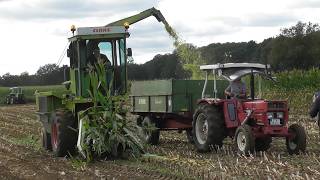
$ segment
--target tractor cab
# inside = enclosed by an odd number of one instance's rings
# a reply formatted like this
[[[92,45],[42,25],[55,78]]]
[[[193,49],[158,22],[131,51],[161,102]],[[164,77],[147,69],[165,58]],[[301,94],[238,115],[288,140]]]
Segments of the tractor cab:
[[[110,26],[108,27],[80,27],[76,29],[72,27],[73,36],[69,38],[70,44],[66,54],[70,60],[70,80],[66,84],[70,87],[73,94],[78,97],[88,98],[89,96],[88,89],[90,89],[90,85],[89,74],[90,68],[94,68],[97,58],[96,54],[97,54],[104,59],[107,81],[113,95],[124,94],[127,90],[127,81],[126,68],[127,56],[131,56],[131,49],[129,49],[127,54],[126,43],[126,37],[130,34],[126,31],[128,27],[122,26]]]
[[[250,96],[248,97],[244,97],[242,98],[243,100],[248,99],[255,100],[253,99],[261,98],[261,77],[262,77],[269,80],[274,80],[271,76],[271,72],[269,71],[270,67],[270,65],[266,65],[254,63],[226,63],[228,64],[223,64],[205,65],[200,67],[200,69],[205,71],[206,73],[206,78],[203,90],[202,98],[206,97],[205,96],[204,92],[206,92],[208,77],[212,72],[213,76],[214,82],[213,99],[217,99],[217,91],[216,80],[219,79],[223,79],[228,80],[230,84],[235,81],[243,79],[249,76],[250,78],[249,84],[250,90]],[[255,81],[256,77],[258,81],[258,95],[256,98],[255,89]],[[231,97],[225,97],[229,99]]]

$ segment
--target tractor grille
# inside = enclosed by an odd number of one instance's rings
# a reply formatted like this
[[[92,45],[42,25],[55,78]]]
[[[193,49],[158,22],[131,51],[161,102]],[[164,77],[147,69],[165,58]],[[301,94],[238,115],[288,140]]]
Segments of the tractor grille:
[[[38,96],[39,108],[39,112],[47,112],[48,111],[47,104],[47,97],[45,96],[40,96],[39,98]]]
[[[279,109],[285,109],[286,108],[286,104],[283,102],[268,102],[268,109],[274,109],[272,110]]]

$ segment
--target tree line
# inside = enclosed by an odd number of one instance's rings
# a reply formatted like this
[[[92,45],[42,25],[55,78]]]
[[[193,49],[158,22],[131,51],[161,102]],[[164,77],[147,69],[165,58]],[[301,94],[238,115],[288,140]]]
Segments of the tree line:
[[[193,63],[204,64],[227,63],[243,62],[266,63],[271,65],[273,70],[278,71],[283,71],[295,69],[306,70],[314,67],[318,68],[320,65],[319,56],[320,58],[320,27],[318,24],[298,22],[297,24],[291,27],[281,29],[279,35],[266,39],[260,43],[256,43],[255,41],[243,42],[214,43],[201,47],[197,47],[191,44],[185,46],[192,52],[197,52],[195,56],[200,56],[200,58],[194,58],[202,62],[190,61]],[[129,80],[141,80],[164,79],[186,79],[192,77],[192,72],[184,66],[183,62],[178,55],[177,50],[174,50],[172,53],[157,55],[150,61],[143,64],[136,64],[132,62],[128,64],[128,76]],[[30,76],[26,71],[20,75],[11,75],[8,73],[0,77],[0,86],[44,85],[48,85],[59,84],[64,81],[64,67],[59,67],[54,64],[48,64],[40,67],[36,74]]]

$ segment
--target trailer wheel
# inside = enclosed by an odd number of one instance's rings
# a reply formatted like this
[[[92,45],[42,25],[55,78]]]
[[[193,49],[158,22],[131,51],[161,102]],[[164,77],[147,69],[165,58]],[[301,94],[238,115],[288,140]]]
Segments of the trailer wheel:
[[[294,154],[298,154],[301,152],[305,152],[306,146],[306,135],[305,131],[303,127],[297,124],[293,124],[288,128],[288,132],[294,136],[291,138],[287,137],[286,140],[286,144],[288,152],[290,155]]]
[[[247,155],[254,152],[255,144],[255,142],[252,131],[250,126],[246,124],[239,126],[236,131],[235,136],[235,142],[240,153]]]
[[[263,138],[256,138],[255,141],[255,150],[258,151],[265,151],[269,149],[270,147],[270,145],[272,141],[272,137],[265,137]]]
[[[224,120],[221,107],[207,104],[199,106],[194,115],[192,124],[193,128],[193,137],[195,146],[198,152],[206,152],[210,151],[210,147],[213,147],[215,149],[222,146],[222,142],[225,137],[226,133],[226,129]]]
[[[147,116],[145,116],[141,124],[143,132],[145,142],[148,144],[157,145],[159,143],[159,139],[160,133],[159,129],[157,129],[156,123],[154,118]]]
[[[192,144],[194,144],[193,133],[192,129],[190,130],[186,130],[186,134],[188,142]]]
[[[51,141],[51,137],[49,133],[46,131],[44,127],[43,127],[41,131],[42,137],[42,145],[45,150],[47,150],[51,151],[52,149]]]
[[[69,112],[62,110],[57,110],[54,115],[52,120],[51,127],[52,132],[51,133],[51,141],[53,153],[58,157],[63,157],[68,155],[74,153],[76,144],[77,142],[77,132],[70,128],[75,128],[74,125],[75,120],[71,112]]]

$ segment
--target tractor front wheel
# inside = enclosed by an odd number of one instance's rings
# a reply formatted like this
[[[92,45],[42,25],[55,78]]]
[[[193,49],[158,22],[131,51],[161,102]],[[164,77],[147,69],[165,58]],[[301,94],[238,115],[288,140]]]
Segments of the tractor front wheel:
[[[286,143],[287,149],[290,155],[294,154],[298,154],[301,152],[305,152],[306,146],[306,135],[305,131],[303,127],[297,124],[291,124],[293,125],[289,126],[288,131],[292,136],[286,138]]]
[[[156,120],[154,118],[147,116],[142,120],[141,125],[145,142],[148,144],[157,145],[159,142],[160,132],[156,125]]]
[[[194,144],[198,152],[206,152],[210,151],[211,146],[215,149],[222,146],[222,142],[225,137],[226,133],[226,129],[221,107],[207,104],[205,105],[201,105],[196,111],[194,115],[192,125],[193,129],[192,133],[194,142]]]
[[[252,131],[250,126],[246,124],[239,126],[236,131],[235,136],[235,142],[240,153],[247,155],[254,152],[255,146],[255,142]]]
[[[75,128],[74,125],[75,120],[71,112],[67,112],[63,110],[58,110],[54,115],[52,120],[51,127],[51,138],[52,150],[54,154],[58,157],[63,157],[68,155],[74,153],[76,144],[77,142],[77,132],[73,129],[71,128]]]
[[[10,104],[15,104],[15,98],[14,97],[10,97]]]

